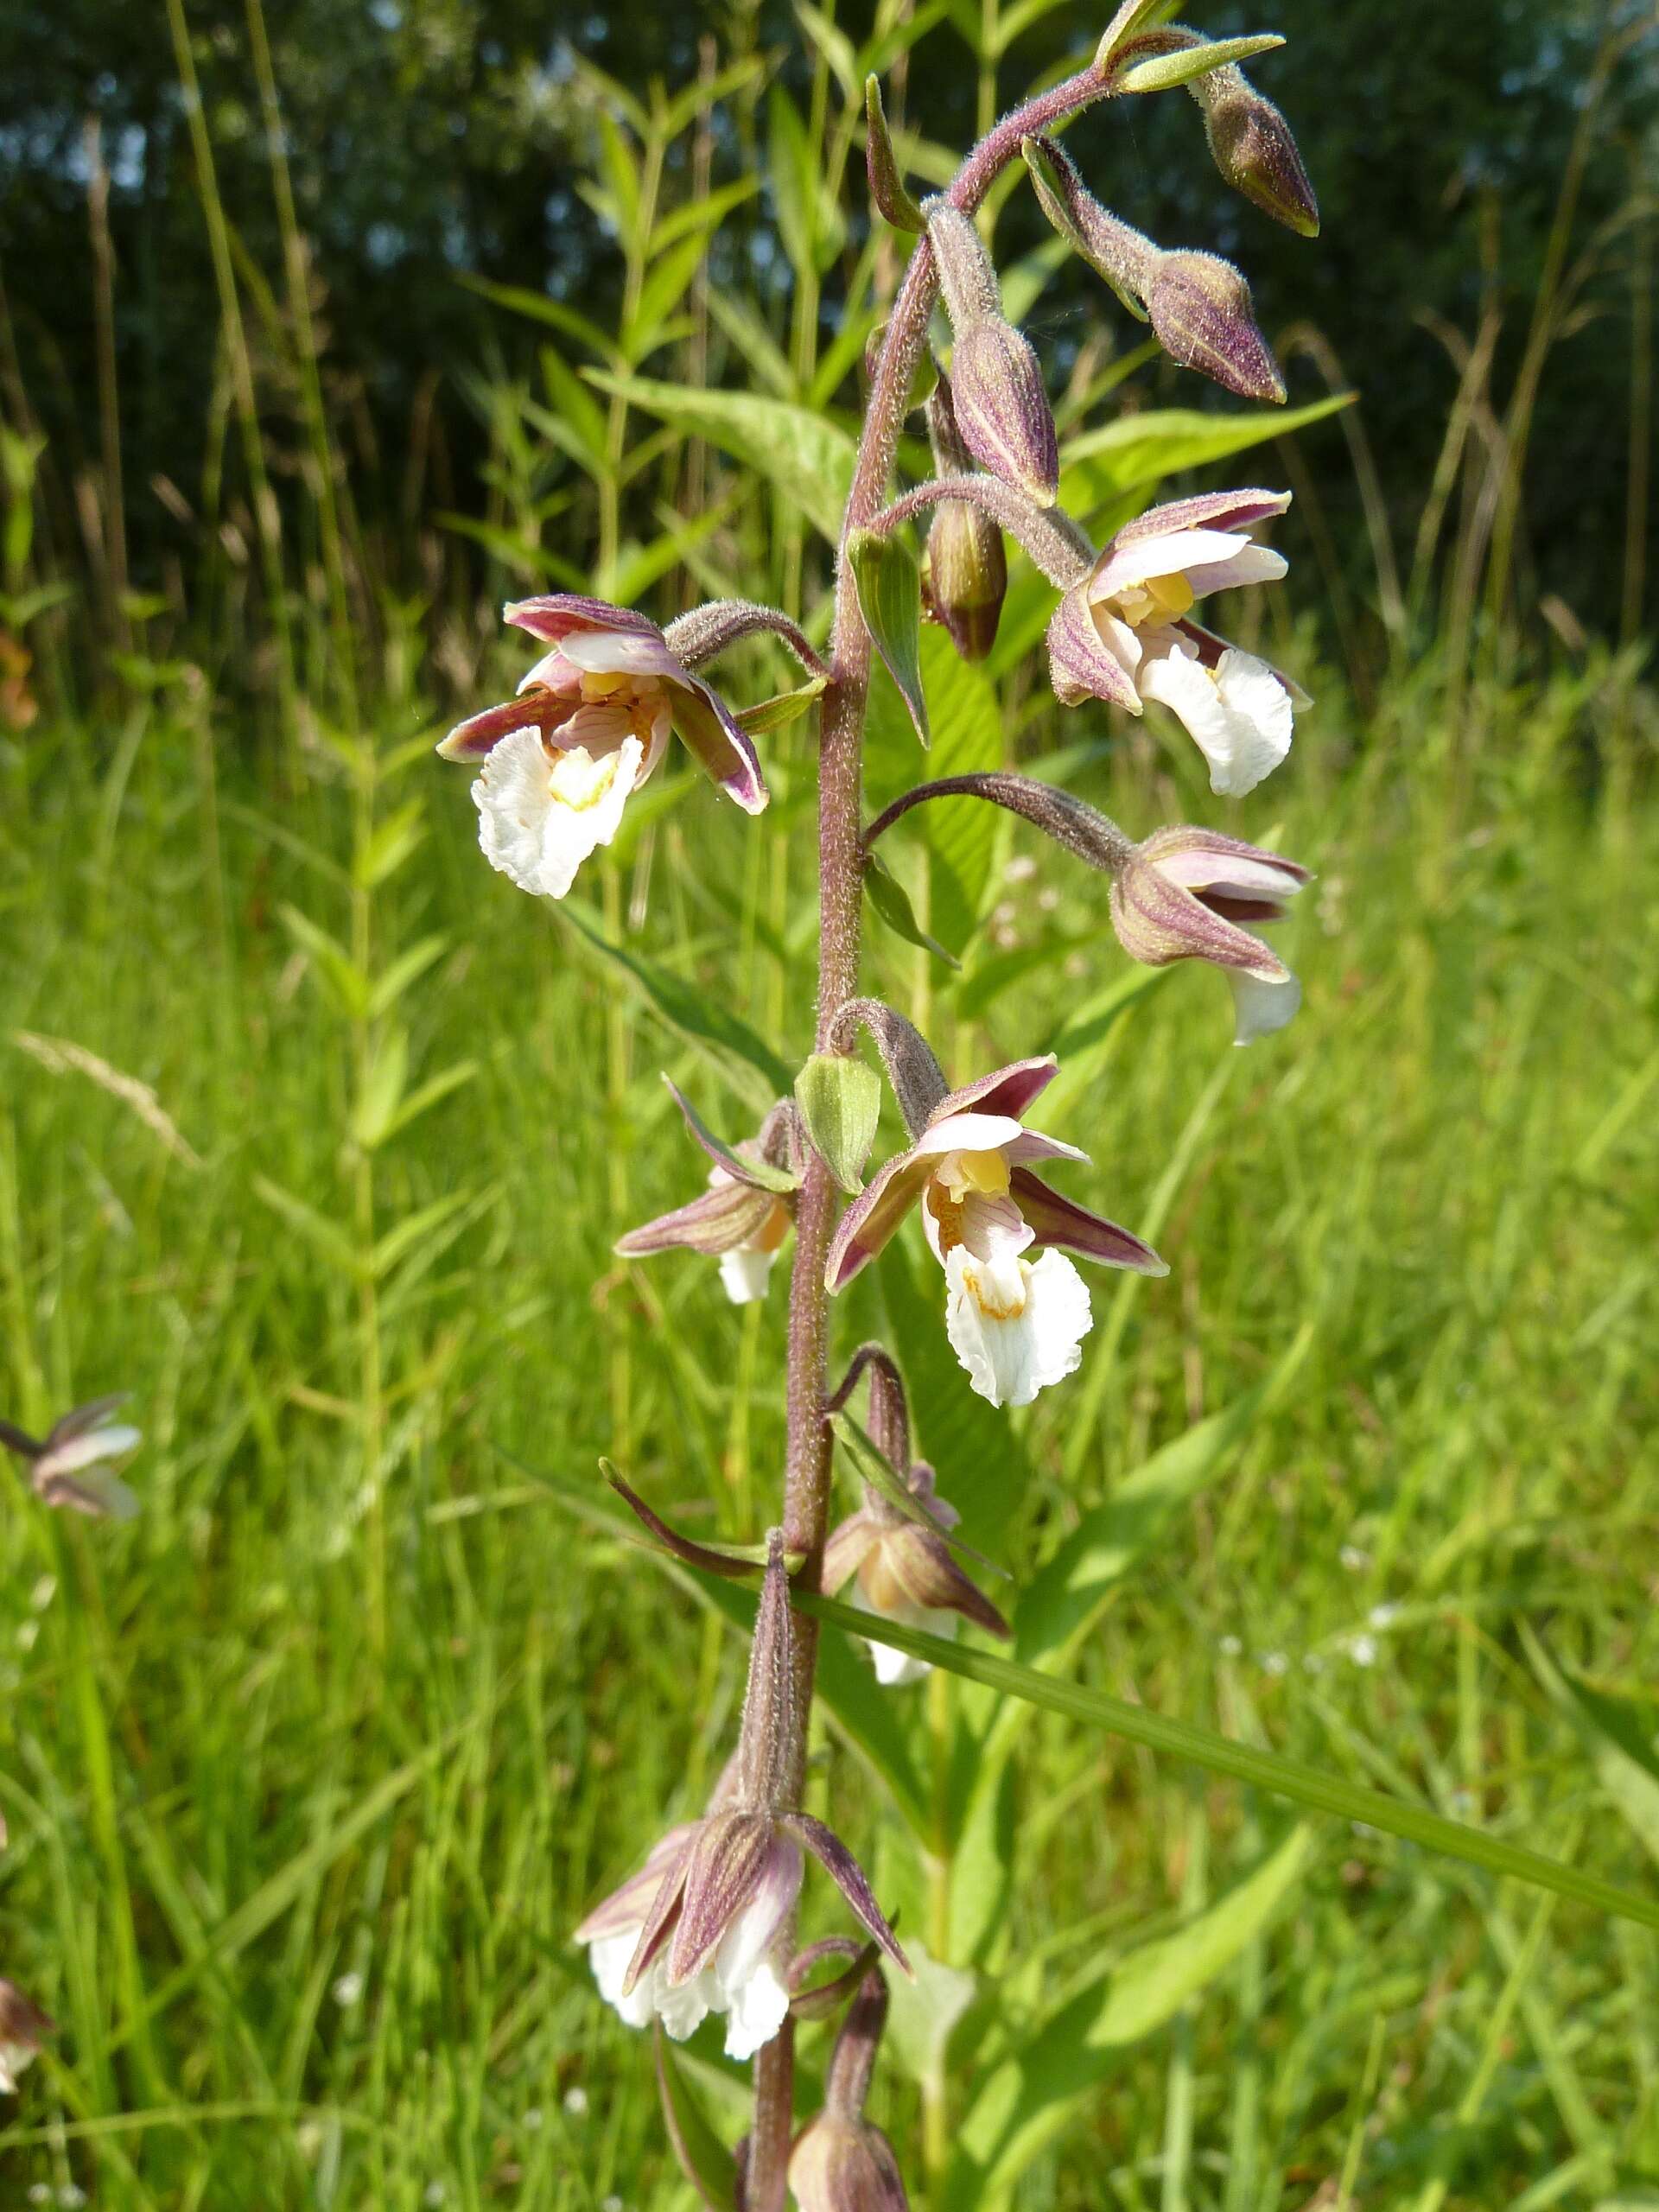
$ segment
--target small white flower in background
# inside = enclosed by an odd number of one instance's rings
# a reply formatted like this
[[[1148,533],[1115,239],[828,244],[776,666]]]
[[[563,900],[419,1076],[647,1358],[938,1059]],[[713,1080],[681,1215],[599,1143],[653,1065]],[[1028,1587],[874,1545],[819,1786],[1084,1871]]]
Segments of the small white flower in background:
[[[1289,1662],[1286,1654],[1279,1651],[1273,1651],[1263,1656],[1261,1662],[1264,1671],[1269,1675],[1276,1678],[1284,1676],[1288,1670]]]
[[[331,1994],[335,2004],[343,2010],[352,2008],[358,2005],[364,1994],[365,1977],[359,1971],[350,1971],[336,1979],[331,1987]]]
[[[76,2184],[66,2183],[58,2190],[56,2202],[64,2212],[78,2212],[78,2208],[84,2206],[87,2202],[86,2193]]]
[[[427,2186],[423,2193],[423,2205],[436,2212],[436,2209],[443,2205],[447,2199],[447,2190],[445,2183],[439,2180],[433,2180]]]
[[[566,2113],[576,2117],[583,2116],[589,2108],[588,2094],[583,2087],[577,2085],[566,2091],[563,2100],[563,2107]],[[524,2115],[524,2125],[530,2128],[537,2128],[541,2124],[542,2116],[538,2109],[534,2108]]]
[[[841,1291],[891,1238],[912,1205],[921,1201],[926,1240],[946,1273],[946,1333],[976,1391],[995,1405],[1022,1405],[1077,1369],[1091,1319],[1087,1287],[1060,1245],[1101,1263],[1159,1275],[1168,1271],[1158,1255],[1130,1233],[1062,1198],[1032,1173],[1031,1161],[1087,1160],[1078,1149],[1023,1128],[1022,1116],[1058,1071],[1051,1056],[1012,1064],[940,1099],[906,1152],[887,1162],[844,1212],[832,1241],[824,1278],[831,1294]],[[1024,1255],[1043,1247],[1034,1262]]]
[[[1224,1655],[1231,1657],[1240,1656],[1243,1650],[1243,1644],[1240,1637],[1231,1634],[1224,1634],[1218,1639],[1218,1648]]]
[[[1209,763],[1212,791],[1237,797],[1255,788],[1289,752],[1295,708],[1311,703],[1287,678],[1258,657],[1231,645],[1189,618],[1196,601],[1220,590],[1280,580],[1288,566],[1281,556],[1253,542],[1249,533],[1259,522],[1285,512],[1290,495],[1250,491],[1206,495],[1156,506],[1122,528],[1103,550],[1090,574],[1066,593],[1048,629],[1051,674],[1057,696],[1068,705],[1094,696],[1139,715],[1147,698],[1166,704],[1181,720]]]
[[[1356,1665],[1367,1669],[1374,1664],[1378,1655],[1378,1647],[1375,1638],[1368,1634],[1362,1633],[1352,1637],[1347,1646],[1348,1655]]]
[[[1351,1543],[1343,1546],[1339,1553],[1339,1563],[1351,1573],[1362,1573],[1370,1565],[1370,1554],[1361,1547]]]
[[[96,1399],[72,1410],[56,1422],[44,1440],[36,1440],[9,1422],[0,1420],[0,1441],[29,1465],[30,1486],[35,1495],[48,1506],[76,1511],[88,1517],[130,1521],[139,1511],[138,1497],[112,1471],[107,1463],[126,1458],[143,1443],[142,1432],[112,1419],[129,1397],[125,1392]]]
[[[1370,1610],[1368,1618],[1370,1626],[1378,1630],[1386,1630],[1393,1624],[1398,1617],[1400,1609],[1397,1604],[1391,1602],[1383,1602],[1376,1605]]]
[[[54,2022],[9,1980],[0,1978],[0,2095],[16,2095],[20,2077],[38,2056],[45,2039],[56,2032]]]

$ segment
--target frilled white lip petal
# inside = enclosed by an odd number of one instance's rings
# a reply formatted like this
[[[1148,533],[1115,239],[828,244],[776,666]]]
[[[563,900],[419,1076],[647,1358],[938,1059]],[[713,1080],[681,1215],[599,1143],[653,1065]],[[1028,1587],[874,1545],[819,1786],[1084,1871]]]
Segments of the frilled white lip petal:
[[[1241,1047],[1287,1026],[1297,1012],[1301,1000],[1301,986],[1294,974],[1269,982],[1241,970],[1227,969],[1227,978],[1234,995],[1236,1024],[1235,1045]]]
[[[1072,1262],[1056,1249],[1046,1249],[1033,1264],[1020,1259],[991,1272],[960,1246],[947,1257],[947,1335],[976,1391],[995,1405],[1030,1403],[1040,1389],[1071,1374],[1080,1363],[1082,1341],[1092,1323],[1088,1288]]]
[[[1225,650],[1213,671],[1205,669],[1193,649],[1177,644],[1166,653],[1144,663],[1139,678],[1142,694],[1169,707],[1183,722],[1209,763],[1212,791],[1240,797],[1253,789],[1288,754],[1293,737],[1294,709],[1288,693],[1265,662],[1235,647]]]
[[[736,2060],[748,2060],[777,2034],[789,2010],[788,1990],[770,1961],[763,1961],[741,1984],[730,1993],[724,2048],[727,2056]]]
[[[755,1251],[737,1248],[721,1254],[719,1264],[720,1279],[730,1303],[740,1306],[760,1301],[766,1294],[770,1274],[777,1255],[776,1251]]]
[[[612,753],[590,762],[585,777],[579,765],[588,756],[569,751],[550,763],[538,731],[524,729],[503,739],[495,747],[472,788],[480,815],[480,843],[491,865],[529,893],[560,899],[569,891],[582,861],[614,837],[627,801],[644,772],[644,750],[638,737],[629,736]],[[555,792],[556,774],[579,804]]]
[[[652,1975],[648,1971],[625,1997],[622,1987],[640,1929],[637,1926],[595,1939],[588,1947],[590,1965],[602,1999],[613,2005],[627,2025],[643,2027],[652,2015]]]
[[[920,1681],[931,1671],[930,1663],[872,1639],[868,1644],[878,1683],[884,1687],[906,1687]]]
[[[652,1968],[648,1978],[652,1985],[648,2013],[654,2012],[662,2021],[665,2031],[676,2042],[686,2040],[711,2010],[720,2009],[712,1969],[704,1969],[679,1987],[669,1987],[660,1962]]]

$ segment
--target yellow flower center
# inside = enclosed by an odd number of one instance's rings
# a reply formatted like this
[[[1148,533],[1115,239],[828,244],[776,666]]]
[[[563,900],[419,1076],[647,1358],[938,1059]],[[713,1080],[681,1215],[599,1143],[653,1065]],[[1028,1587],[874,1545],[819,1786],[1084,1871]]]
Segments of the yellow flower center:
[[[1135,628],[1175,620],[1187,613],[1194,604],[1195,595],[1184,575],[1178,572],[1150,578],[1139,584],[1126,588],[1116,596],[1116,606],[1122,619]]]
[[[988,1195],[1006,1195],[1010,1188],[1010,1171],[1005,1154],[999,1149],[975,1151],[958,1151],[944,1155],[935,1178],[947,1189],[951,1198],[959,1203],[970,1192]]]

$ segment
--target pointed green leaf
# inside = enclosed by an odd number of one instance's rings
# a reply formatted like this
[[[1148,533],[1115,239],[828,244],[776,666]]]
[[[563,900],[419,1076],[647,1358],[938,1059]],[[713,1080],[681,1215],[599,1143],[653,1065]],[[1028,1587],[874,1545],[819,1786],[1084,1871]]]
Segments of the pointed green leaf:
[[[370,988],[368,980],[338,940],[312,918],[291,905],[284,904],[277,910],[286,928],[311,960],[314,972],[339,1011],[351,1018],[360,1018],[367,1011]]]
[[[842,517],[852,480],[856,448],[847,433],[802,406],[742,391],[714,391],[589,371],[588,380],[601,389],[711,442],[767,480],[833,543],[839,540]]]
[[[1345,391],[1290,410],[1251,410],[1230,414],[1208,414],[1188,409],[1149,410],[1138,415],[1126,415],[1067,442],[1062,450],[1062,503],[1080,516],[1096,512],[1109,501],[1154,486],[1168,475],[1214,465],[1260,444],[1310,425],[1352,404],[1357,395]]]
[[[811,709],[827,686],[827,677],[813,677],[802,685],[747,707],[736,709],[736,719],[746,732],[751,735],[769,734],[787,726]]]
[[[1118,2053],[1162,2027],[1262,1933],[1306,1871],[1310,1840],[1306,1829],[1296,1828],[1250,1873],[1177,1933],[1131,1951],[1048,2019],[988,2077],[960,2128],[942,2200],[945,2212],[990,2212],[1048,2142],[1069,2123],[1076,2103],[1111,2075]]]
[[[905,185],[887,122],[879,78],[873,73],[866,79],[867,160],[872,196],[881,216],[891,226],[913,234],[925,231],[925,218]]]
[[[470,1189],[451,1193],[399,1221],[376,1243],[369,1257],[369,1271],[377,1280],[385,1275],[461,1209],[472,1204],[476,1194]]]
[[[794,1091],[810,1139],[842,1192],[855,1196],[861,1190],[863,1168],[874,1139],[881,1105],[881,1085],[879,1075],[862,1060],[841,1055],[815,1053],[808,1058],[796,1079]]]
[[[843,1411],[832,1415],[831,1426],[859,1479],[878,1491],[905,1519],[934,1535],[991,1573],[1006,1576],[1007,1571],[940,1523],[914,1496],[899,1471],[855,1418]]]
[[[448,938],[435,933],[420,940],[397,957],[374,981],[369,993],[366,1010],[370,1019],[378,1019],[390,1011],[412,983],[448,950]]]
[[[1521,1640],[1540,1681],[1580,1732],[1604,1789],[1650,1856],[1659,1861],[1659,1751],[1656,1750],[1655,1709],[1592,1687],[1554,1661],[1541,1639],[1523,1619],[1518,1624]]]
[[[685,2177],[711,2212],[734,2212],[737,2198],[735,2160],[710,2123],[658,2022],[654,2035],[656,2070],[665,2126]]]
[[[365,1071],[352,1116],[352,1135],[365,1151],[374,1151],[384,1140],[404,1096],[409,1068],[409,1036],[402,1025],[391,1025],[380,1037]]]
[[[709,1154],[718,1159],[735,1179],[781,1194],[797,1190],[802,1179],[790,1171],[740,1154],[710,1130],[672,1079],[665,1074],[663,1079],[696,1138]]]
[[[1204,43],[1136,62],[1116,77],[1115,88],[1118,92],[1150,93],[1181,86],[1219,67],[1238,63],[1285,44],[1282,35],[1262,34]]]
[[[643,957],[612,942],[605,934],[596,913],[578,899],[567,898],[558,909],[580,938],[599,956],[623,970],[656,1014],[704,1052],[726,1077],[763,1112],[791,1090],[793,1071],[742,1019],[720,1001],[704,996],[694,985]]]
[[[453,1065],[416,1088],[404,1098],[385,1129],[382,1141],[389,1141],[451,1094],[473,1081],[480,1071],[480,1063],[472,1059]]]
[[[335,1224],[268,1177],[255,1175],[252,1185],[257,1196],[288,1223],[315,1251],[346,1274],[355,1277],[362,1273],[355,1247]]]
[[[1354,1782],[1329,1769],[1318,1769],[1074,1683],[1065,1682],[976,1647],[952,1643],[884,1617],[881,1642],[938,1667],[1178,1758],[1313,1809],[1366,1825],[1495,1873],[1516,1878],[1648,1927],[1659,1929],[1659,1898],[1638,1896],[1595,1875]],[[836,1601],[798,1592],[795,1606],[855,1637],[868,1634],[868,1617]]]
[[[850,533],[845,552],[853,574],[861,613],[882,660],[901,694],[921,744],[928,746],[930,734],[920,662],[921,605],[919,571],[912,554],[896,536],[861,529]]]
[[[866,855],[863,880],[864,888],[879,918],[905,941],[926,950],[954,969],[960,967],[960,961],[935,938],[921,929],[907,892],[888,868],[879,853],[872,851]]]

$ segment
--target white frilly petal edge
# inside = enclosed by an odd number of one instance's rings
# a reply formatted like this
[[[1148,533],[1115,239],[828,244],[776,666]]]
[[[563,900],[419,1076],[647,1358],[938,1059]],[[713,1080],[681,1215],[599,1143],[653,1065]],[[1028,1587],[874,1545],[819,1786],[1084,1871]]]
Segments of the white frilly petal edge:
[[[719,1275],[727,1296],[732,1304],[739,1306],[759,1301],[766,1293],[770,1274],[777,1256],[776,1251],[754,1251],[738,1247],[720,1255]]]
[[[1138,679],[1142,694],[1171,708],[1185,727],[1210,765],[1211,790],[1219,794],[1241,797],[1255,788],[1288,754],[1293,737],[1294,709],[1290,696],[1267,663],[1234,646],[1224,652],[1213,672],[1202,666],[1195,648],[1183,640],[1142,664]]]
[[[981,1267],[963,1248],[957,1247],[947,1258],[947,1335],[976,1391],[995,1406],[1029,1404],[1040,1389],[1071,1375],[1081,1363],[1083,1339],[1090,1327],[1092,1317],[1087,1286],[1071,1262],[1057,1249],[1046,1249],[1033,1265],[1017,1260],[1025,1300],[1020,1313],[1001,1317],[986,1312],[968,1281]]]
[[[559,899],[567,893],[583,860],[613,839],[631,794],[642,778],[644,747],[635,735],[625,739],[614,755],[616,765],[608,788],[592,805],[575,809],[555,798],[550,785],[550,765],[538,730],[512,732],[495,747],[473,786],[473,795],[480,814],[480,845],[490,864],[527,893]]]

